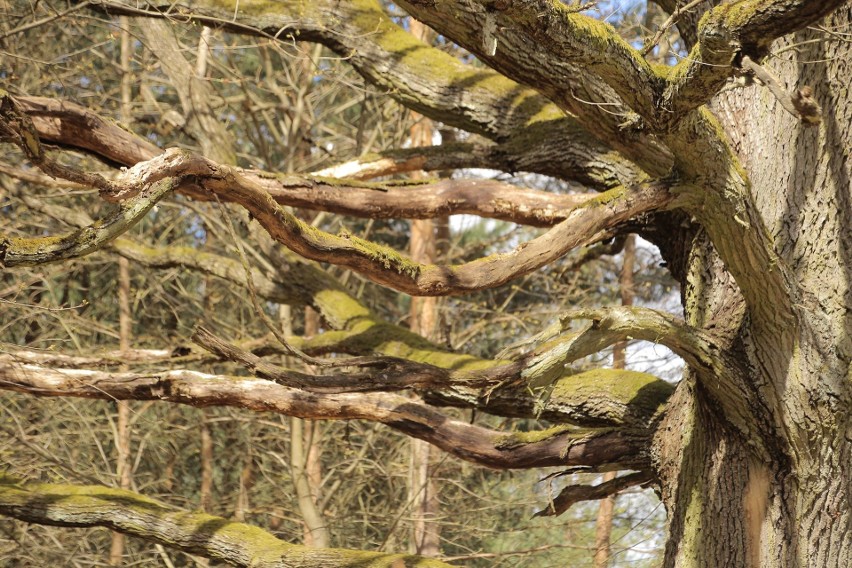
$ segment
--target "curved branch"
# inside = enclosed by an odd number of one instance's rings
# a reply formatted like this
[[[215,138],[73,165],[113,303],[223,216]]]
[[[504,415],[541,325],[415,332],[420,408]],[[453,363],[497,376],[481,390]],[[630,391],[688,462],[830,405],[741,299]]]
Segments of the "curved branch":
[[[773,40],[815,22],[844,4],[844,0],[813,1],[809,0],[742,0],[724,3],[708,12],[699,25],[698,40],[690,55],[668,73],[657,71],[609,25],[576,12],[561,2],[553,0],[533,0],[522,2],[491,0],[428,2],[421,0],[403,0],[398,3],[412,14],[483,58],[491,66],[523,84],[532,86],[575,115],[591,129],[591,119],[599,123],[600,112],[591,105],[584,105],[565,92],[571,81],[565,67],[590,71],[612,91],[616,99],[641,117],[652,133],[669,132],[690,111],[708,102],[737,70],[740,56],[747,55],[756,59],[765,56]],[[626,147],[617,140],[617,125],[611,116],[604,118],[604,140],[641,162],[646,157],[634,143]],[[489,18],[501,30],[495,39],[506,47],[499,54],[490,54],[481,45]],[[547,54],[541,54],[540,44],[548,45]],[[590,82],[586,73],[579,73],[585,83]]]
[[[529,0],[522,2],[507,2],[503,0],[490,0],[427,2],[420,0],[402,0],[398,3],[414,16],[425,21],[486,60],[491,66],[527,85],[547,84],[541,92],[557,91],[565,88],[566,76],[558,77],[552,72],[557,66],[557,61],[567,62],[584,72],[582,79],[587,81],[589,72],[598,77],[629,107],[643,116],[653,112],[654,88],[660,79],[651,66],[611,25],[584,14],[558,0]],[[491,18],[499,31],[495,35],[499,54],[488,54],[481,45],[485,24]],[[589,112],[577,101],[572,102],[563,95],[557,102],[564,100],[578,116]],[[542,54],[541,45],[547,45],[547,55]],[[543,62],[545,66],[531,65],[531,61]],[[479,42],[475,41],[474,33],[479,36]]]
[[[465,168],[487,168],[511,173],[520,172],[531,172],[577,182],[591,189],[602,191],[642,177],[640,169],[602,145],[595,143],[574,119],[565,117],[533,123],[513,131],[509,137],[497,143],[446,143],[439,146],[387,150],[323,169],[315,175],[363,179],[418,170],[435,171]],[[574,140],[586,140],[582,145]]]
[[[312,419],[361,419],[382,423],[406,434],[426,441],[459,458],[494,468],[529,468],[559,465],[584,465],[599,471],[611,469],[644,469],[648,467],[646,449],[649,433],[644,430],[572,430],[564,428],[548,433],[510,435],[449,418],[415,399],[389,393],[316,394],[283,386],[267,380],[251,377],[218,376],[185,370],[175,370],[156,373],[113,373],[97,371],[52,369],[33,365],[0,364],[0,389],[40,396],[68,396],[107,400],[160,400],[196,406],[229,406]]]
[[[387,175],[388,170],[403,171],[465,167],[491,167],[508,170],[531,170],[577,180],[597,189],[613,188],[619,179],[634,179],[636,172],[615,160],[614,165],[604,163],[613,156],[572,150],[565,147],[565,138],[571,136],[570,125],[558,120],[542,126],[531,126],[502,144],[476,147],[470,144],[454,144],[432,148],[389,151],[368,160],[362,158],[357,166],[351,163],[305,176],[277,174],[253,170],[241,170],[243,175],[265,188],[279,204],[372,218],[432,218],[449,214],[466,213],[537,226],[550,226],[563,219],[567,209],[579,204],[585,195],[557,195],[547,192],[520,188],[491,180],[441,180],[401,186],[390,183],[367,184],[329,178],[349,175],[364,168],[372,175]],[[94,113],[72,103],[37,97],[15,97],[15,101],[31,120],[36,133],[41,139],[67,147],[82,149],[110,162],[131,166],[161,154],[160,149]],[[38,178],[27,172],[19,172],[28,181],[38,182]],[[183,189],[198,199],[208,198],[206,194]],[[121,193],[113,191],[112,200]],[[110,198],[108,187],[105,197]]]
[[[801,304],[800,291],[790,267],[779,256],[761,213],[756,206],[752,188],[745,169],[721,132],[718,122],[709,110],[702,107],[679,123],[676,131],[667,137],[669,144],[678,155],[677,169],[680,174],[680,180],[678,205],[697,220],[706,231],[726,268],[735,279],[748,305],[753,325],[774,327],[784,336],[797,325],[797,305]]]
[[[135,166],[119,176],[127,187],[141,187],[171,176],[192,177],[215,195],[220,195],[245,207],[275,240],[306,258],[349,267],[375,282],[412,295],[450,295],[499,286],[514,278],[527,274],[557,259],[576,247],[590,244],[600,239],[602,232],[612,228],[636,215],[663,208],[671,202],[672,196],[665,185],[648,183],[627,189],[614,189],[572,210],[563,221],[542,236],[521,245],[509,253],[493,255],[464,264],[451,266],[427,265],[413,262],[392,249],[349,235],[331,235],[306,224],[275,202],[268,192],[238,171],[179,150],[171,149],[163,155]]]
[[[571,113],[594,136],[632,160],[652,176],[665,176],[671,165],[671,154],[660,140],[647,134],[635,119],[640,115],[653,116],[656,92],[665,81],[610,25],[576,12],[562,2],[551,0],[533,0],[522,2],[508,2],[503,0],[445,1],[402,0],[398,3],[409,13],[475,54],[492,68],[520,83],[537,90],[561,108]],[[482,43],[489,20],[496,29],[497,50],[492,53]]]
[[[319,42],[343,57],[363,76],[406,106],[428,117],[462,129],[498,139],[506,137],[519,127],[543,118],[555,118],[562,113],[535,91],[524,87],[492,71],[463,63],[448,53],[430,47],[393,22],[377,0],[353,0],[345,2],[330,0],[315,0],[309,3],[294,0],[254,5],[249,9],[237,2],[213,0],[195,0],[190,4],[179,5],[169,2],[125,2],[121,0],[102,0],[91,5],[108,13],[196,22],[242,34],[278,39]]]
[[[0,268],[31,266],[60,261],[87,255],[103,248],[120,235],[126,232],[142,219],[155,204],[173,190],[180,182],[180,178],[169,178],[145,186],[138,194],[124,202],[116,213],[91,225],[62,236],[36,237],[29,238],[9,237],[0,234]]]
[[[0,475],[0,514],[33,523],[69,527],[106,527],[133,536],[144,538],[185,552],[223,561],[245,568],[304,568],[320,566],[331,568],[393,568],[401,565],[424,568],[449,568],[448,564],[437,560],[414,556],[341,549],[315,549],[282,541],[260,528],[207,514],[187,512],[131,491],[100,486],[82,486],[26,482],[7,475]]]
[[[443,390],[423,393],[439,404],[477,408],[489,413],[506,416],[536,417],[588,426],[613,425],[644,428],[669,396],[672,389],[668,384],[650,375],[629,372],[599,371],[564,378],[544,400],[537,394],[530,393],[526,385],[520,385],[522,366],[515,364],[507,374],[506,361],[478,359],[466,354],[449,352],[404,328],[381,321],[326,273],[312,264],[286,251],[277,251],[277,274],[253,268],[253,280],[258,293],[272,302],[313,306],[334,331],[328,331],[307,340],[299,337],[290,337],[287,341],[301,350],[317,355],[344,353],[355,355],[386,355],[453,370],[454,377]],[[109,248],[144,266],[163,268],[178,266],[216,276],[238,285],[244,285],[244,268],[236,260],[186,247],[151,248],[118,238]],[[254,353],[281,353],[262,341],[255,341],[244,345]],[[487,394],[471,386],[475,382],[492,385],[497,381],[503,381]],[[62,219],[72,218],[60,207],[51,204],[50,214]],[[46,364],[42,357],[20,359],[21,361]],[[33,206],[44,209],[44,203],[36,202]],[[62,362],[54,362],[55,366],[69,366]],[[185,357],[171,362],[189,360]],[[486,370],[504,366],[491,372]]]
[[[646,170],[654,174],[663,174],[670,168],[671,160],[665,148],[651,140],[641,139],[634,145],[622,145],[624,135],[615,128],[608,140],[614,147],[599,143],[591,132],[599,132],[602,121],[612,122],[611,117],[601,110],[598,122],[582,124],[562,111],[537,91],[523,86],[491,70],[466,64],[449,54],[428,46],[394,23],[377,0],[354,0],[343,2],[316,0],[309,3],[289,1],[252,5],[249,10],[239,3],[214,0],[196,0],[189,6],[165,2],[131,2],[119,0],[92,3],[110,13],[193,21],[247,35],[259,35],[274,39],[294,39],[321,43],[341,56],[369,81],[381,88],[402,104],[434,120],[499,141],[521,136],[533,140],[525,131],[551,123],[553,132],[561,134],[558,145],[563,156],[584,155],[596,162],[622,162],[616,169],[634,169],[611,150],[623,147],[640,153]],[[579,86],[578,99],[595,99]],[[569,162],[564,170],[569,177],[573,167]],[[620,184],[634,181],[621,177]],[[443,24],[458,17],[453,14]]]
[[[373,368],[372,372],[342,373],[331,375],[305,374],[275,365],[254,354],[222,340],[204,328],[197,328],[193,336],[193,341],[211,353],[223,359],[236,362],[258,377],[271,380],[278,384],[315,393],[330,394],[365,392],[391,392],[406,389],[422,390],[429,389],[439,389],[455,382],[460,382],[471,388],[486,386],[499,383],[518,371],[514,366],[509,365],[475,373],[455,372],[435,366],[394,357],[383,356],[363,357],[360,366]],[[341,365],[351,366],[349,362],[341,361]]]
[[[625,306],[587,310],[579,310],[563,315],[558,323],[541,334],[548,336],[568,330],[574,320],[589,320],[580,330],[546,343],[524,359],[527,365],[521,376],[534,384],[548,383],[560,376],[565,363],[599,351],[618,342],[633,339],[645,340],[664,345],[680,356],[695,372],[699,382],[719,404],[729,422],[747,434],[753,421],[754,408],[762,408],[749,379],[749,370],[731,354],[720,347],[711,334],[688,325],[671,315],[649,309]]]
[[[366,186],[353,185],[345,181],[335,182],[312,177],[279,176],[277,180],[268,179],[261,183],[278,204],[360,217],[379,219],[401,218],[406,219],[427,219],[457,214],[469,214],[539,227],[549,227],[565,219],[570,210],[595,197],[598,194],[556,194],[539,190],[522,188],[493,180],[481,179],[455,180],[451,179],[401,186],[386,184]]]
[[[157,146],[93,112],[85,108],[68,101],[42,97],[23,97],[15,97],[15,101],[30,118],[40,138],[61,146],[84,150],[112,164],[128,166],[150,159],[163,152]]]
[[[688,325],[672,315],[651,309],[628,306],[594,309],[582,309],[569,312],[561,316],[558,322],[539,334],[538,338],[548,341],[523,359],[528,364],[522,376],[535,384],[546,384],[561,375],[565,364],[598,352],[616,343],[630,339],[651,341],[666,346],[678,355],[700,375],[709,378],[734,373],[743,385],[745,371],[716,344],[711,335],[706,332]],[[590,321],[577,331],[571,331],[571,324],[578,319]],[[547,340],[555,335],[570,332],[554,340]]]
[[[557,497],[551,502],[547,508],[534,514],[533,517],[552,516],[558,516],[562,514],[575,504],[584,501],[605,499],[633,486],[647,484],[655,478],[651,472],[637,472],[623,476],[593,486],[585,485],[569,485],[562,489]]]

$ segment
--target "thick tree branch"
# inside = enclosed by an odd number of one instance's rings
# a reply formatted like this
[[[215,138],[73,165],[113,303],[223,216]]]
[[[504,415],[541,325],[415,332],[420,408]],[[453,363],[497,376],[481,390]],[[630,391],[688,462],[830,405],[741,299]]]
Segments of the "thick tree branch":
[[[537,389],[531,396],[529,384],[512,383],[486,392],[456,387],[423,393],[429,403],[465,407],[472,407],[494,415],[523,418],[534,417],[561,423],[575,424],[584,427],[597,427],[608,426],[646,429],[662,411],[674,389],[670,384],[650,374],[632,371],[608,369],[598,369],[570,375],[564,375],[551,385]]]
[[[749,377],[749,370],[716,342],[711,334],[688,325],[668,314],[645,308],[629,307],[613,307],[589,310],[579,310],[563,315],[559,321],[541,334],[544,339],[556,333],[566,333],[562,336],[549,341],[524,358],[526,366],[521,375],[533,384],[545,384],[560,376],[566,363],[599,351],[620,341],[631,339],[645,340],[664,345],[681,357],[695,372],[700,383],[719,404],[729,422],[747,435],[754,421],[754,408],[760,408],[756,391]],[[572,322],[585,319],[590,322],[576,331],[569,331]]]
[[[445,143],[440,146],[407,148],[383,151],[320,170],[315,175],[330,177],[364,179],[410,171],[435,171],[465,168],[487,168],[511,173],[520,172],[532,172],[578,183],[593,190],[602,191],[642,177],[640,169],[604,146],[588,139],[588,133],[580,129],[574,119],[562,118],[534,123],[514,131],[510,137],[498,143]],[[584,145],[572,143],[585,137],[587,141]]]
[[[117,1],[102,1],[95,5],[111,13],[195,21],[249,35],[263,35],[272,39],[294,38],[322,43],[343,57],[368,80],[408,107],[430,118],[497,141],[522,138],[521,147],[528,146],[533,139],[527,131],[552,122],[554,133],[559,132],[559,156],[584,156],[593,163],[615,162],[615,169],[631,170],[624,159],[611,151],[623,145],[618,136],[610,136],[613,147],[598,143],[589,133],[601,129],[598,123],[582,125],[572,116],[566,116],[553,104],[535,90],[524,87],[493,71],[465,64],[453,56],[425,44],[394,23],[376,0],[358,0],[343,2],[324,0],[311,2],[309,6],[292,0],[265,5],[252,5],[250,12],[237,2],[221,2],[214,0],[196,0],[182,5],[154,2],[141,4]],[[650,140],[641,140],[633,149],[641,154],[647,170],[655,174],[666,173],[672,161],[664,148]],[[577,94],[578,99],[598,100],[582,88]],[[576,169],[569,161],[563,171],[569,173]],[[620,183],[628,183],[634,180],[619,177]]]
[[[399,4],[416,17],[420,18],[485,59],[493,67],[524,84],[535,85],[542,80],[550,85],[541,89],[547,95],[565,88],[567,77],[558,77],[552,73],[556,59],[568,62],[576,68],[585,70],[581,80],[588,81],[588,73],[599,78],[630,108],[644,116],[652,114],[655,85],[662,81],[648,62],[610,25],[588,16],[557,0],[527,0],[519,2],[508,2],[501,0],[476,0],[469,2],[454,0],[438,3],[420,0],[402,0]],[[478,47],[474,44],[472,34],[483,34],[485,24],[489,19],[493,20],[498,31],[495,35],[499,56],[487,53],[482,46],[482,35]],[[558,104],[564,100],[578,116],[590,112],[578,101],[572,101],[564,95],[557,100]],[[548,45],[547,67],[543,69],[528,62],[541,59],[540,44]],[[455,16],[453,23],[446,20],[450,15]],[[466,33],[461,26],[472,26]],[[527,61],[526,67],[521,64],[522,59]]]
[[[456,180],[448,179],[418,184],[395,186],[391,184],[380,184],[361,186],[351,183],[293,176],[279,176],[277,180],[267,180],[262,185],[269,188],[269,193],[279,204],[360,217],[380,218],[427,219],[456,214],[468,214],[508,221],[530,226],[549,227],[565,219],[570,210],[597,196],[589,193],[560,195],[544,191],[522,188],[493,180],[481,179]]]
[[[576,247],[590,244],[600,239],[602,233],[637,215],[664,208],[673,198],[665,185],[651,184],[639,185],[626,190],[615,189],[572,210],[564,220],[542,236],[523,244],[510,253],[493,255],[457,266],[425,265],[413,262],[391,249],[348,235],[330,235],[308,225],[276,203],[265,189],[236,170],[178,150],[169,150],[163,155],[135,166],[121,175],[128,185],[141,187],[168,177],[192,177],[214,194],[225,196],[246,208],[274,239],[304,257],[351,268],[373,281],[413,295],[447,295],[494,287],[544,266]]]
[[[359,73],[407,106],[429,117],[466,130],[498,138],[505,138],[543,113],[554,119],[560,112],[533,90],[527,89],[489,70],[466,65],[451,55],[430,47],[393,22],[376,0],[360,0],[341,2],[318,0],[308,4],[293,0],[253,6],[249,12],[237,2],[209,0],[195,0],[179,5],[158,2],[128,3],[118,1],[103,1],[92,4],[111,13],[199,22],[243,34],[280,39],[294,38],[321,43],[346,58]]]
[[[189,359],[183,355],[184,348],[168,349],[135,349],[120,351],[110,351],[84,356],[67,355],[50,351],[38,351],[15,349],[5,352],[0,352],[0,363],[5,364],[23,363],[62,368],[99,367],[116,367],[120,365],[131,363],[145,364],[171,362],[185,362]]]
[[[550,227],[565,219],[571,210],[594,198],[598,194],[558,194],[519,187],[493,180],[481,179],[457,180],[448,179],[418,182],[360,184],[354,181],[339,181],[320,177],[287,175],[265,176],[249,171],[243,174],[266,190],[275,201],[282,205],[376,219],[426,219],[455,214],[468,214],[508,221],[531,226]],[[188,189],[188,193],[198,200],[213,199],[209,194]],[[231,202],[226,193],[222,193],[223,200]]]
[[[23,112],[29,116],[40,138],[57,145],[87,151],[111,164],[129,166],[152,158],[162,152],[157,146],[93,112],[73,103],[56,99],[40,97],[14,97]]]
[[[523,358],[528,364],[523,374],[526,379],[537,384],[546,383],[560,376],[562,367],[567,363],[600,351],[618,342],[630,339],[650,341],[664,345],[672,350],[701,375],[716,378],[720,375],[730,375],[733,371],[741,382],[745,373],[732,359],[724,356],[722,350],[708,333],[690,326],[671,315],[651,309],[635,307],[611,307],[599,309],[576,310],[561,316],[558,322],[541,333],[539,337],[546,340],[545,344]],[[571,324],[578,320],[590,321],[578,331],[571,331]],[[548,338],[568,332],[566,336],[552,340]]]
[[[548,434],[510,435],[452,419],[409,397],[387,393],[316,394],[283,386],[268,380],[251,377],[219,376],[184,370],[165,371],[156,373],[113,373],[97,371],[53,369],[25,364],[0,364],[0,389],[40,396],[67,396],[109,400],[160,400],[196,406],[229,406],[312,419],[361,419],[385,424],[406,434],[429,442],[458,458],[495,468],[528,468],[558,465],[585,465],[597,470],[618,469],[644,469],[648,467],[645,451],[648,433],[644,430],[576,430],[562,429]]]
[[[397,186],[391,183],[363,184],[328,178],[353,173],[353,165],[336,169],[308,176],[276,174],[250,170],[241,170],[244,175],[266,189],[279,204],[372,218],[432,218],[449,214],[467,213],[536,226],[549,226],[563,219],[567,210],[582,202],[583,196],[556,195],[548,192],[520,188],[491,180],[443,180]],[[599,189],[610,188],[617,182],[614,173],[591,155],[566,156],[562,142],[566,133],[560,129],[558,140],[534,127],[534,147],[511,140],[501,144],[476,148],[467,143],[427,149],[394,151],[376,157],[367,170],[376,175],[387,175],[375,170],[375,166],[386,169],[401,163],[404,170],[462,167],[488,167],[543,170],[557,166],[561,177],[575,178]],[[82,149],[111,162],[132,166],[162,153],[159,149],[90,111],[71,103],[36,97],[16,97],[15,101],[32,121],[34,129],[41,139],[66,147]],[[209,198],[205,193],[193,192],[191,186],[184,190],[199,199]],[[619,177],[634,178],[635,172],[624,170],[617,172]],[[32,174],[21,172],[20,176],[35,182]]]
[[[655,102],[654,94],[665,82],[640,55],[607,24],[576,12],[561,2],[550,0],[531,0],[523,2],[506,2],[501,0],[443,1],[404,0],[398,3],[411,14],[470,51],[502,74],[539,91],[561,108],[575,116],[589,132],[636,163],[651,176],[665,176],[671,165],[670,153],[659,140],[646,134],[635,119],[646,114],[651,116]],[[493,54],[482,44],[488,21],[494,26],[497,49]],[[550,46],[547,51],[539,49],[542,44]]]
[[[618,125],[611,117],[605,117],[592,105],[585,106],[565,90],[572,83],[571,74],[564,71],[568,67],[590,71],[612,91],[614,97],[586,101],[606,101],[617,110],[620,102],[639,116],[652,133],[669,132],[689,112],[708,102],[737,70],[742,54],[758,59],[765,56],[773,40],[817,21],[843,4],[844,0],[817,2],[806,0],[742,0],[723,3],[709,12],[699,25],[698,43],[687,58],[668,73],[656,70],[610,26],[572,10],[562,2],[551,0],[530,0],[523,2],[492,0],[430,2],[421,0],[404,0],[399,3],[408,11],[484,59],[489,65],[521,83],[534,87],[563,108],[573,113],[591,129],[592,121],[604,124],[603,139],[650,171],[641,150],[634,144],[626,146],[616,139]],[[482,39],[488,20],[496,22],[498,47],[501,43],[506,47],[495,55],[483,48]],[[550,47],[544,57],[537,48],[542,42]],[[587,86],[591,79],[583,73],[576,73]]]
[[[783,333],[792,329],[796,321],[795,305],[801,303],[800,294],[793,275],[775,250],[775,246],[755,205],[750,182],[747,173],[726,140],[721,136],[718,122],[708,110],[701,108],[680,122],[676,130],[665,138],[678,156],[676,168],[681,174],[681,185],[677,203],[704,227],[729,272],[735,279],[748,305],[754,323],[760,327],[772,327]]]
[[[290,253],[284,253],[277,258],[278,273],[271,274],[258,268],[251,271],[257,293],[272,302],[313,306],[335,331],[327,331],[308,340],[297,337],[288,337],[288,342],[300,349],[315,355],[346,353],[354,355],[389,355],[452,370],[459,380],[446,379],[449,385],[441,391],[433,391],[427,395],[440,404],[471,406],[498,415],[531,417],[536,416],[583,425],[631,425],[643,428],[672,391],[671,387],[657,378],[639,373],[617,373],[610,371],[576,375],[563,379],[544,400],[520,386],[522,366],[515,365],[508,375],[503,369],[497,375],[484,371],[508,362],[482,360],[468,355],[448,352],[404,328],[380,321],[362,304],[345,292],[335,280],[311,264]],[[241,262],[186,247],[151,248],[119,238],[109,248],[144,266],[159,268],[180,267],[213,275],[240,286],[244,285],[245,273]],[[73,362],[54,361],[41,355],[7,360],[75,367]],[[270,353],[280,352],[260,341],[244,345],[255,353]],[[73,218],[64,208],[52,205],[49,214],[65,220]],[[503,383],[485,393],[473,383],[486,384]],[[34,203],[37,209],[44,210],[43,203]],[[186,361],[185,357],[170,362]],[[76,366],[86,365],[82,359]]]
[[[278,384],[315,393],[330,394],[365,392],[389,392],[407,389],[421,390],[442,388],[455,381],[471,388],[482,387],[495,384],[517,374],[517,369],[511,364],[477,372],[453,371],[430,365],[387,356],[362,357],[361,365],[373,368],[370,372],[328,374],[322,375],[301,373],[275,365],[254,354],[222,340],[203,328],[197,328],[193,336],[193,341],[218,357],[235,362],[246,368],[256,376],[274,381]],[[341,361],[341,365],[352,366],[347,361]]]
[[[187,512],[131,491],[100,486],[82,486],[26,482],[3,474],[0,478],[0,514],[33,523],[69,527],[103,527],[156,542],[185,552],[223,561],[232,565],[249,568],[307,568],[321,566],[331,568],[394,568],[401,565],[426,568],[450,567],[438,560],[406,555],[339,549],[315,549],[282,541],[260,528],[203,513]]]
[[[457,266],[423,265],[413,262],[391,249],[348,235],[330,235],[306,224],[277,203],[263,187],[239,171],[175,149],[170,149],[165,153],[122,172],[119,176],[112,199],[127,199],[146,188],[167,179],[189,178],[214,194],[240,204],[254,216],[274,239],[304,257],[349,267],[378,283],[415,295],[447,295],[494,287],[544,266],[576,247],[590,244],[601,238],[603,232],[637,215],[664,208],[673,199],[667,188],[659,184],[640,185],[627,190],[614,189],[573,209],[562,222],[540,237],[520,246],[510,253],[493,255]]]

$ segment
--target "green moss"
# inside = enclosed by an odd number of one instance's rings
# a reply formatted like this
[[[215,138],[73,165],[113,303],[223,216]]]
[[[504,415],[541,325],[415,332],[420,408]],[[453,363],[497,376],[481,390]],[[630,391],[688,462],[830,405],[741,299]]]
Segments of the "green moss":
[[[51,236],[27,238],[19,237],[13,237],[6,240],[8,244],[8,254],[14,254],[17,256],[35,256],[48,254],[60,248],[65,244],[68,237],[64,235],[62,236]]]
[[[549,402],[551,406],[564,409],[569,412],[577,411],[589,416],[595,416],[603,424],[620,424],[633,423],[640,425],[646,424],[663,409],[674,390],[673,386],[650,374],[623,370],[603,369],[597,369],[563,377],[556,382],[550,394]]]
[[[313,304],[320,312],[322,316],[336,328],[345,328],[351,325],[352,322],[360,318],[368,318],[372,317],[371,313],[367,307],[346,292],[340,289],[324,289],[314,294],[314,300]]]
[[[416,279],[420,274],[424,267],[424,265],[415,262],[393,249],[355,236],[343,236],[350,241],[355,248],[369,259],[380,264],[387,269],[392,269],[398,273],[407,276],[412,279]]]
[[[581,403],[588,399],[589,394],[593,392],[606,392],[613,400],[626,404],[635,404],[656,408],[667,400],[674,390],[672,385],[650,374],[626,370],[610,369],[595,369],[588,371],[564,377],[556,382],[551,393],[551,400],[557,399],[568,404],[575,403]]]
[[[502,436],[494,445],[500,449],[511,449],[522,445],[538,443],[560,435],[567,432],[573,432],[580,436],[586,435],[588,431],[565,425],[561,425],[550,428],[541,430],[522,432],[515,432]]]
[[[623,197],[626,193],[626,188],[621,185],[600,193],[585,201],[577,207],[583,208],[590,207],[603,206]]]
[[[777,3],[777,0],[761,0],[763,1],[751,2],[723,3],[710,12],[710,18],[719,22],[726,28],[734,31],[739,30],[749,25],[757,13],[766,9]]]
[[[27,483],[14,477],[0,473],[0,501],[12,506],[12,511],[19,510],[23,511],[19,518],[38,521],[48,510],[51,521],[79,526],[91,526],[103,524],[103,518],[109,518],[121,532],[150,539],[183,550],[197,553],[204,551],[211,557],[233,562],[233,555],[248,555],[249,565],[272,564],[320,565],[327,561],[335,565],[365,568],[390,568],[402,562],[404,566],[441,567],[449,566],[439,561],[406,555],[339,549],[316,551],[304,546],[287,543],[260,528],[200,512],[184,512],[139,494],[124,490],[98,486],[80,486],[61,484]],[[162,523],[150,523],[152,516]],[[35,511],[36,518],[30,517],[29,510]]]

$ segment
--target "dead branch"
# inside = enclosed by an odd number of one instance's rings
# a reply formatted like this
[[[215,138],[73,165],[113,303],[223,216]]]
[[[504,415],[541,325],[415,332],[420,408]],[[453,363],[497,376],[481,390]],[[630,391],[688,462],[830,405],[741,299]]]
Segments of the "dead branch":
[[[558,496],[551,502],[547,508],[535,513],[532,517],[553,516],[558,516],[567,511],[570,507],[579,502],[593,500],[599,500],[621,492],[630,487],[646,484],[654,479],[650,472],[637,472],[622,476],[593,486],[580,484],[567,486],[561,490]]]
[[[288,387],[261,378],[214,375],[185,370],[144,373],[114,373],[101,371],[55,369],[27,364],[0,364],[0,389],[38,396],[55,396],[110,400],[158,400],[196,406],[228,406],[312,419],[365,420],[382,423],[408,435],[424,440],[459,458],[490,467],[501,469],[585,465],[596,471],[616,469],[647,469],[646,456],[641,450],[648,442],[648,433],[640,429],[633,430],[593,429],[575,430],[560,428],[547,435],[506,434],[450,418],[418,400],[390,393],[373,393],[317,394]]]

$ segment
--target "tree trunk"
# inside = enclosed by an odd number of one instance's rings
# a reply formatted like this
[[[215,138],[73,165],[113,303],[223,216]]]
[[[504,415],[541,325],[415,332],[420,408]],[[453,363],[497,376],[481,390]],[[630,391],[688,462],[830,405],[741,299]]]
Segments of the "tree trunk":
[[[117,452],[116,463],[116,471],[120,489],[130,489],[132,484],[130,450],[131,439],[130,424],[130,401],[117,401],[116,448]],[[132,55],[132,50],[128,17],[124,16],[120,18],[121,40],[120,65],[122,74],[120,88],[122,122],[127,126],[131,125],[132,117],[131,107],[132,97],[132,77],[130,64]],[[132,322],[130,304],[130,284],[129,261],[121,256],[118,260],[119,347],[120,351],[127,352],[130,348]],[[126,536],[119,532],[112,532],[109,560],[109,566],[121,566]]]
[[[440,526],[436,519],[439,509],[438,488],[434,478],[434,457],[431,446],[423,441],[412,439],[410,443],[409,478],[409,499],[413,512],[413,524],[410,537],[409,552],[429,557],[437,556],[440,552]],[[434,263],[437,259],[436,223],[431,219],[411,220],[410,247],[411,258],[417,262]],[[412,297],[410,311],[410,330],[435,341],[438,327],[438,299],[434,297]],[[410,130],[411,147],[431,146],[433,129],[432,121],[415,113],[411,113],[415,122]],[[410,31],[417,38],[428,42],[433,34],[428,28],[416,20],[409,19]],[[423,177],[421,172],[412,172],[411,179]]]
[[[657,436],[656,459],[669,520],[670,537],[664,566],[847,567],[852,557],[852,437],[850,379],[852,312],[852,196],[849,151],[852,146],[852,96],[848,84],[852,63],[852,44],[815,26],[776,43],[773,50],[777,56],[762,63],[789,93],[810,85],[822,109],[822,125],[809,127],[784,111],[767,88],[757,84],[723,93],[712,105],[751,181],[751,195],[780,260],[790,268],[792,297],[797,299],[795,320],[781,326],[749,317],[729,275],[701,232],[694,239],[684,290],[687,320],[723,338],[723,347],[749,369],[749,382],[758,403],[747,430],[735,429],[721,415],[717,401],[689,375],[678,387]],[[848,30],[852,19],[852,2],[823,22],[824,30]]]

